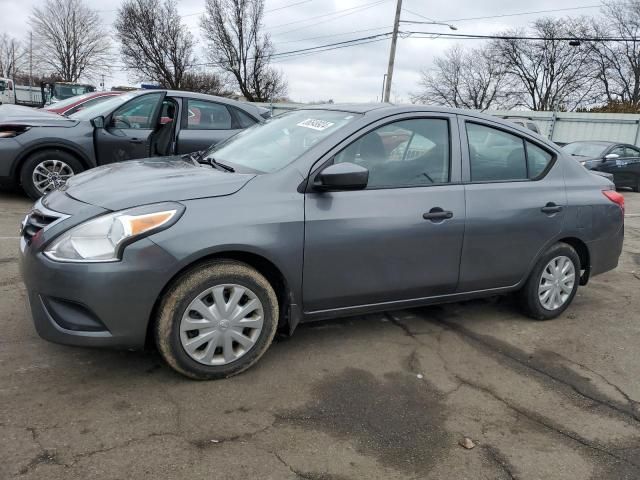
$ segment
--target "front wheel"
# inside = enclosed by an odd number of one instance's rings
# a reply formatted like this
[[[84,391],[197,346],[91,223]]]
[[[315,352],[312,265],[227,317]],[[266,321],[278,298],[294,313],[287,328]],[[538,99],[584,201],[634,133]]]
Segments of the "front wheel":
[[[156,344],[165,361],[175,370],[191,378],[204,380],[230,377],[247,369],[259,360],[269,347],[277,330],[279,310],[277,297],[271,285],[259,272],[244,263],[226,260],[205,263],[180,277],[167,292],[160,305],[155,330]]]
[[[21,168],[20,175],[20,182],[23,189],[28,196],[35,200],[48,193],[59,188],[65,184],[68,179],[74,175],[83,171],[83,166],[79,160],[65,151],[54,149],[47,149],[35,153],[28,157]]]
[[[557,317],[565,311],[572,301],[578,289],[580,272],[581,267],[579,257],[573,247],[561,242],[554,245],[538,260],[525,285],[519,293],[521,305],[525,314],[536,320],[549,320]]]

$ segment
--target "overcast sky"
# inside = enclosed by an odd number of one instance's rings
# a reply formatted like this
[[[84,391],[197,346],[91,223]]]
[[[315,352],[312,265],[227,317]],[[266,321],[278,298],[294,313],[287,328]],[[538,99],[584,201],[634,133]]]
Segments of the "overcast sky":
[[[266,0],[264,27],[271,35],[276,51],[283,52],[317,46],[390,31],[392,27],[396,0]],[[390,39],[370,44],[279,60],[273,65],[283,71],[289,85],[289,97],[296,101],[312,101],[332,99],[337,102],[356,101],[376,101],[380,98],[383,76],[387,68]],[[402,20],[427,21],[424,17],[451,23],[459,29],[453,32],[444,26],[424,25],[401,25],[401,29],[434,32],[488,34],[515,27],[523,27],[542,15],[557,17],[598,14],[598,0],[539,0],[535,2],[515,2],[511,0],[460,0],[448,1],[403,0]],[[434,58],[456,42],[456,40],[400,38],[398,46],[391,100],[408,102],[410,93],[417,90],[420,70],[429,66]],[[6,32],[18,38],[28,38],[28,18],[32,7],[41,4],[43,0],[0,0],[0,32]],[[178,6],[184,25],[193,33],[199,44],[197,54],[199,61],[206,61],[198,19],[204,9],[204,0],[178,0]],[[99,11],[104,21],[105,27],[109,32],[121,0],[86,0],[89,6]],[[132,84],[125,72],[115,69],[106,81],[107,88],[113,85]],[[557,12],[484,19],[472,18],[576,7],[594,7]],[[478,41],[465,40],[459,42],[470,47],[479,45]]]

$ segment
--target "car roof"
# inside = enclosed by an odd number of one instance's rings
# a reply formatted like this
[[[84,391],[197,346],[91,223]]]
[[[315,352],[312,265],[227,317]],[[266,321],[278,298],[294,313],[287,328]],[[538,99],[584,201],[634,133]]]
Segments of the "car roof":
[[[581,141],[577,141],[571,142],[566,145],[575,144],[595,144],[604,146],[611,145],[617,145],[619,144],[624,145],[624,143],[620,143],[611,141],[589,140],[583,140]]]

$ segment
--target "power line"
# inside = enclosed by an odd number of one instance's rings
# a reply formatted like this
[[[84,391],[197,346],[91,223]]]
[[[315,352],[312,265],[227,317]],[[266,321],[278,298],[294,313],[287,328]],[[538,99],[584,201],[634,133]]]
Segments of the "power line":
[[[302,0],[297,2],[286,5],[279,7],[267,10],[266,9],[264,13],[268,13],[281,10],[295,6],[311,2],[312,0]]]
[[[270,27],[270,29],[275,29],[295,24],[303,23],[315,20],[321,18],[328,17],[336,15],[343,16],[338,14],[348,12],[357,13],[358,11],[368,9],[389,1],[390,0],[375,0],[377,1],[367,3],[344,9],[338,10],[324,14],[308,17],[303,19],[280,24]],[[315,23],[321,23],[320,21]],[[306,26],[301,28],[307,28]]]
[[[484,39],[507,40],[520,40],[543,41],[574,41],[597,42],[626,42],[631,39],[619,37],[545,37],[510,35],[487,35],[465,34],[458,34],[434,32],[412,31],[405,31],[401,34],[415,38],[434,38],[432,37],[421,37],[417,35],[434,35],[438,37],[446,37],[460,39]]]
[[[599,8],[603,5],[597,4],[599,5],[590,5],[543,10],[505,14],[501,14],[477,17],[471,17],[454,19],[442,20],[440,21],[448,23],[467,21],[491,19],[509,17],[532,15],[537,14],[579,10],[597,8]],[[431,21],[436,21],[433,19],[425,16],[421,14],[407,9],[402,9],[405,11],[412,14]]]
[[[304,38],[300,39],[283,41],[278,41],[278,44],[291,43],[297,43],[306,41],[311,40],[341,36],[343,36],[358,33],[367,32],[392,28],[391,26],[385,26],[381,27],[375,27],[358,30],[340,33],[324,35]]]

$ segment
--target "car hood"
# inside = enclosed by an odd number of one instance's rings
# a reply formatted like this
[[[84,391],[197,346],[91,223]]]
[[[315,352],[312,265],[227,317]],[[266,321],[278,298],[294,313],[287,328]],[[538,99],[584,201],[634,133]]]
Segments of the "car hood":
[[[0,105],[0,124],[24,125],[33,126],[68,127],[75,126],[78,122],[55,113],[23,106],[11,105]]]
[[[60,189],[76,200],[111,210],[118,210],[146,204],[168,201],[176,201],[230,195],[237,192],[256,175],[225,172],[206,166],[197,165],[178,156],[174,157],[153,158],[120,162],[98,167],[73,177]]]

